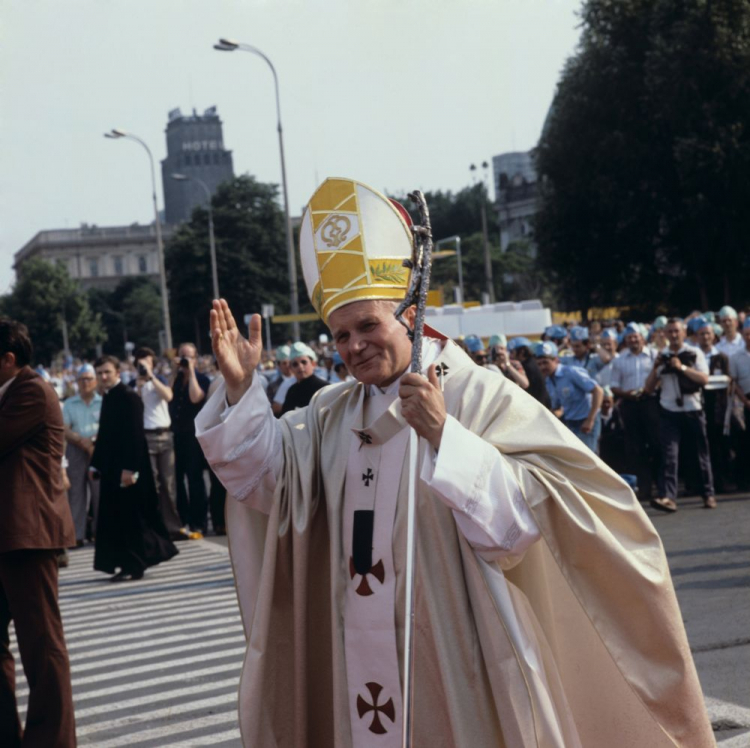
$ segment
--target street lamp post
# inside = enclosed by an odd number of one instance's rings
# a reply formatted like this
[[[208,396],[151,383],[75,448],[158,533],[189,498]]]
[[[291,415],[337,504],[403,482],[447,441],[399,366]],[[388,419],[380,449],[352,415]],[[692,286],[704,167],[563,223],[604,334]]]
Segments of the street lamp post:
[[[171,323],[168,300],[161,224],[158,211],[156,191],[156,183],[153,156],[149,148],[143,140],[138,137],[119,128],[113,128],[109,133],[105,133],[104,137],[112,139],[125,138],[138,143],[144,148],[148,156],[150,164],[152,187],[152,195],[154,212],[160,282],[163,321],[165,333],[165,339],[166,349],[172,349]]]
[[[461,241],[461,238],[458,234],[453,236],[448,237],[435,241],[435,250],[432,257],[436,257],[442,245],[447,244],[454,243],[456,247],[456,251],[458,270],[458,295],[457,302],[462,305],[464,301],[464,292],[462,268]]]
[[[260,50],[253,46],[222,37],[218,43],[214,45],[214,49],[221,51],[234,51],[238,49],[257,55],[265,61],[273,74],[275,90],[277,119],[277,127],[279,143],[286,229],[291,314],[297,316],[299,312],[296,265],[294,253],[293,235],[289,210],[288,194],[280,106],[278,78],[275,68],[270,59]],[[293,324],[293,334],[295,339],[299,341],[300,335],[299,321],[295,320]]]
[[[489,303],[494,303],[494,291],[493,276],[489,244],[487,220],[486,209],[486,201],[487,191],[486,184],[482,181],[481,198],[481,204],[480,208],[483,239],[483,249],[485,270],[486,294]],[[470,171],[475,172],[477,168],[475,164],[470,164]],[[488,168],[488,164],[485,160],[482,165],[485,170]]]
[[[211,197],[211,193],[204,181],[196,177],[174,172],[171,176],[173,180],[182,181],[194,181],[200,185],[206,194],[209,226],[209,234],[210,256],[212,272],[213,296],[216,300],[220,298],[219,289],[217,265],[214,229]]]

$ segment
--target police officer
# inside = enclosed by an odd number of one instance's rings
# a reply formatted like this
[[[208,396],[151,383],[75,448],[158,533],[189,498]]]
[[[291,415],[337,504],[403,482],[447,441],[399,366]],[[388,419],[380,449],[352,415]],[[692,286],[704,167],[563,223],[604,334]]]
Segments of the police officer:
[[[574,326],[570,332],[570,341],[571,355],[559,355],[562,364],[584,368],[592,378],[596,378],[599,372],[611,360],[612,355],[598,345],[595,351],[589,344],[589,330],[582,326]]]
[[[557,346],[549,341],[537,344],[534,351],[539,368],[546,378],[546,384],[553,410],[567,427],[593,451],[598,454],[598,443],[601,426],[599,413],[603,399],[603,390],[589,375],[585,369],[562,364],[559,360]]]

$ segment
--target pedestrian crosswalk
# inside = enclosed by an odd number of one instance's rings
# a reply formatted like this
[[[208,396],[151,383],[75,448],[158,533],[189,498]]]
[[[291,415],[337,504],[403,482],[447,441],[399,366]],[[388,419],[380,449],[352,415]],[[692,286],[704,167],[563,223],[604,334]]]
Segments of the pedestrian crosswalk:
[[[60,571],[60,602],[71,666],[78,744],[106,748],[118,746],[163,748],[181,746],[241,746],[236,709],[237,691],[245,644],[227,549],[205,540],[179,544],[180,554],[170,561],[148,570],[143,580],[111,584],[108,576],[93,570],[93,547],[70,551],[70,566]],[[19,709],[25,710],[28,690],[15,646]]]

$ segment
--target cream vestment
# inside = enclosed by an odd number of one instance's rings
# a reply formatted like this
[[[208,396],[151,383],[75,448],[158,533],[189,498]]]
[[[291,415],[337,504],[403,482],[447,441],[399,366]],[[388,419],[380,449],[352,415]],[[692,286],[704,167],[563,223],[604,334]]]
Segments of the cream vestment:
[[[439,453],[421,439],[415,653],[415,746],[526,747],[714,746],[661,543],[630,489],[541,406],[504,377],[479,368],[454,344],[431,342],[425,362],[436,359],[449,415]],[[245,746],[327,747],[400,746],[405,547],[407,433],[394,386],[385,392],[348,382],[318,391],[309,406],[276,421],[257,382],[228,413],[221,386],[196,418],[196,432],[209,462],[236,500],[227,504],[230,545],[248,645],[240,690],[240,722]],[[353,546],[355,511],[372,518],[372,553],[363,570]]]

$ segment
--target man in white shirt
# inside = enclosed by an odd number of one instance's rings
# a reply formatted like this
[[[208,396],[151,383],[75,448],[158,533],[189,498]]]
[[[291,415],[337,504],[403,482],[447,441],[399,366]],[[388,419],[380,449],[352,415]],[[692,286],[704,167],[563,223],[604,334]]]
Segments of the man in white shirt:
[[[677,511],[677,481],[680,443],[691,442],[698,459],[701,481],[701,491],[705,508],[712,509],[716,507],[704,412],[700,389],[708,383],[708,367],[703,351],[685,344],[686,331],[684,322],[678,318],[670,318],[665,329],[669,345],[668,350],[656,359],[644,386],[644,393],[651,394],[660,386],[660,421],[659,425],[662,460],[658,482],[659,498],[650,500],[654,508],[671,513]]]
[[[416,578],[415,685],[412,745],[537,746],[703,745],[712,738],[658,537],[627,487],[531,396],[472,362],[456,345],[428,329],[422,350],[426,377],[408,371],[412,344],[392,314],[409,281],[402,261],[412,255],[407,211],[354,180],[327,179],[312,198],[301,224],[301,251],[308,292],[356,382],[321,388],[307,406],[274,420],[254,372],[262,350],[260,316],[251,317],[249,341],[241,337],[225,301],[214,301],[210,320],[214,350],[225,380],[196,419],[197,434],[208,460],[235,499],[228,506],[230,544],[249,645],[240,691],[240,719],[245,746],[400,746],[404,711],[402,694],[406,518],[410,427],[420,436],[416,454],[419,545]],[[627,736],[612,733],[603,710],[628,726]],[[642,644],[658,642],[659,660],[654,662]],[[683,678],[667,678],[676,667]],[[414,307],[404,314],[413,323]]]
[[[659,411],[656,395],[643,392],[646,380],[653,367],[657,355],[653,349],[647,348],[639,324],[632,322],[625,327],[625,341],[627,348],[612,363],[611,389],[614,396],[620,399],[619,409],[623,419],[626,454],[630,472],[637,476],[639,500],[643,502],[650,502],[652,498],[652,487],[658,476],[661,459],[659,436]]]
[[[166,379],[154,372],[156,353],[148,347],[140,347],[134,351],[134,356],[137,378],[132,384],[143,401],[144,411],[144,427],[153,474],[159,498],[159,509],[167,531],[172,540],[183,540],[188,538],[189,534],[182,526],[176,504],[175,462],[172,433],[170,429],[171,421],[168,404],[172,399],[173,393]]]
[[[721,352],[724,353],[731,359],[734,354],[743,350],[745,348],[743,339],[738,330],[738,315],[735,309],[730,306],[726,305],[720,309],[718,315],[720,324],[724,331],[724,334],[717,345],[717,349]]]

